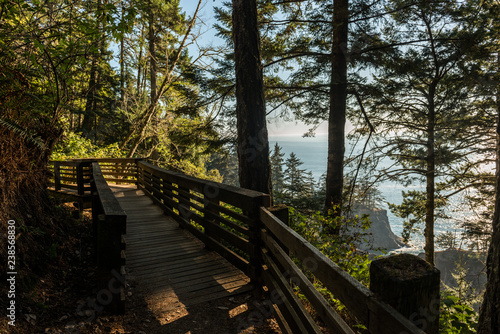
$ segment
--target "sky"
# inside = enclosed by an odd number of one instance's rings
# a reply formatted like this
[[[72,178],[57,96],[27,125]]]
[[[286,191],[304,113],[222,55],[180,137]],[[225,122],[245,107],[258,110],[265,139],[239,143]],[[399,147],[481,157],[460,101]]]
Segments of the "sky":
[[[199,43],[203,46],[208,45],[215,45],[224,43],[222,40],[215,36],[215,30],[213,26],[216,22],[214,15],[214,6],[222,6],[222,0],[203,0],[201,8],[199,12],[199,18],[202,23],[203,21],[202,30],[203,34]],[[275,116],[268,121],[268,130],[269,136],[281,136],[285,135],[290,136],[301,136],[309,130],[310,126],[298,121],[293,121],[287,122],[280,119],[278,121]],[[196,0],[181,0],[180,5],[185,12],[187,17],[192,17],[195,11],[198,1]],[[316,131],[316,135],[327,134],[327,123],[325,122],[320,125]],[[195,55],[199,51],[193,46],[189,51],[191,55]]]

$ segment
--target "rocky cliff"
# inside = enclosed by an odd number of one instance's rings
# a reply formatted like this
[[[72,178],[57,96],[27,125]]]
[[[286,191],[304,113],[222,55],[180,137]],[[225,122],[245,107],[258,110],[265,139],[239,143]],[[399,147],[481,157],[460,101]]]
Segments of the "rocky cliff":
[[[354,211],[355,215],[361,216],[365,214],[369,215],[369,218],[371,222],[371,226],[367,231],[366,242],[362,242],[357,246],[362,250],[368,251],[371,250],[380,249],[391,250],[400,248],[405,246],[401,237],[396,236],[392,231],[390,225],[387,214],[387,210],[381,209],[371,209],[364,206],[358,206]]]

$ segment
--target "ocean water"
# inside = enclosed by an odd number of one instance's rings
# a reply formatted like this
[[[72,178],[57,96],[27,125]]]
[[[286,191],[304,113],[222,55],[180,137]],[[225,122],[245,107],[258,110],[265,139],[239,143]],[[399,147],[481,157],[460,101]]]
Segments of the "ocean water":
[[[271,153],[272,153],[276,142],[282,148],[282,152],[285,153],[284,160],[293,152],[303,163],[300,168],[311,171],[316,181],[326,172],[327,164],[327,135],[318,135],[312,138],[304,138],[299,135],[285,135],[281,136],[270,136],[269,141]],[[377,187],[385,201],[381,205],[381,209],[387,209],[388,216],[392,231],[400,237],[403,230],[403,219],[396,216],[389,210],[386,202],[397,204],[401,204],[402,200],[402,191],[415,190],[424,190],[426,185],[418,185],[404,186],[400,184],[392,182],[381,182]],[[449,231],[459,236],[463,230],[458,226],[458,222],[467,218],[468,214],[465,210],[458,210],[461,200],[459,196],[455,196],[451,202],[451,207],[449,211],[453,211],[453,220],[436,220],[435,225],[435,235]],[[412,235],[408,248],[402,249],[406,252],[417,253],[422,252],[425,241],[423,235],[423,226],[421,226],[422,233]],[[385,165],[391,162],[389,161],[381,163]],[[436,244],[436,250],[440,249]]]

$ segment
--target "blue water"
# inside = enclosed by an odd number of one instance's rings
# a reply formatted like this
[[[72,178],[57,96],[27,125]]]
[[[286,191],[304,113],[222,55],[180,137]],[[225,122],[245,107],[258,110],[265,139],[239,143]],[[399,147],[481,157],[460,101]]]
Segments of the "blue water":
[[[327,164],[327,135],[318,135],[312,138],[304,138],[299,135],[286,135],[284,136],[270,136],[269,139],[271,153],[273,152],[275,143],[277,143],[285,154],[284,159],[288,158],[289,154],[293,152],[303,163],[302,168],[311,171],[316,181],[326,172]],[[388,208],[386,202],[397,204],[401,204],[402,200],[402,191],[415,190],[425,190],[425,185],[417,185],[405,186],[392,182],[382,182],[376,186],[382,194],[384,201],[381,205],[381,209],[387,209],[388,216],[392,231],[400,237],[403,229],[403,220],[392,213]],[[460,235],[462,231],[457,224],[457,220],[437,220],[435,224],[435,235],[449,231]],[[423,233],[413,235],[410,243],[410,247],[409,251],[417,253],[423,250],[424,240]],[[457,213],[454,212],[454,216],[464,220],[467,212]],[[456,198],[453,205],[457,206],[460,199]],[[383,161],[382,165],[388,165],[390,161]],[[436,250],[440,249],[436,244]],[[349,153],[347,148],[346,154]],[[423,232],[423,225],[421,227]]]

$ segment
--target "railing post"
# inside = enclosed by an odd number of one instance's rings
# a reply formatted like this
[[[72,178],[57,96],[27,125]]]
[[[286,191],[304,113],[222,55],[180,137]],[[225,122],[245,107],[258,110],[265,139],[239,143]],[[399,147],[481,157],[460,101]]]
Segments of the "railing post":
[[[54,186],[56,191],[62,190],[61,189],[61,181],[60,168],[61,162],[59,161],[55,161],[54,164]]]
[[[140,182],[140,170],[139,162],[143,159],[137,158],[135,160],[136,171],[135,176],[136,181],[135,184],[138,189]]]
[[[125,301],[124,288],[125,290],[125,278],[122,269],[124,262],[122,238],[121,236],[125,234],[126,224],[126,216],[118,216],[100,215],[97,227],[97,262],[98,288],[103,296],[103,304],[109,311],[119,313],[124,313]]]
[[[275,216],[282,222],[287,226],[289,226],[289,209],[286,205],[282,204],[280,205],[276,205],[268,208],[269,213],[270,212]],[[281,248],[289,255],[289,251],[277,237],[276,239]]]
[[[217,216],[221,215],[219,211],[214,208],[216,208],[220,205],[220,201],[216,198],[210,198],[205,192],[204,197],[204,203],[203,207],[205,212],[210,213],[216,216]],[[220,236],[213,232],[209,224],[208,223],[206,227],[205,225],[205,235],[206,235],[217,241],[221,240]],[[220,223],[215,219],[206,218],[207,220],[215,225],[219,225],[220,227]]]
[[[377,297],[393,307],[422,330],[429,334],[436,334],[439,332],[440,284],[440,274],[439,270],[417,256],[410,254],[398,254],[373,261],[370,267],[370,290],[376,293]]]
[[[271,199],[270,195],[263,194],[261,197],[256,197],[251,210],[252,211],[248,212],[248,217],[252,220],[252,224],[249,227],[249,241],[253,248],[250,255],[249,264],[249,276],[254,283],[258,286],[262,286],[263,281],[261,269],[263,264],[262,253],[262,246],[261,233],[262,223],[260,220],[260,215],[259,211],[261,206],[270,207],[271,203]]]
[[[78,162],[76,166],[76,171],[77,175],[76,180],[77,178],[77,191],[78,195],[84,195],[84,187],[83,168],[83,164],[82,162]]]

